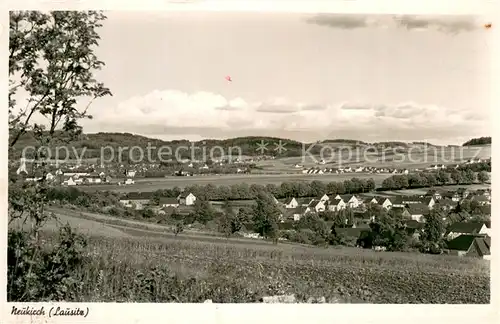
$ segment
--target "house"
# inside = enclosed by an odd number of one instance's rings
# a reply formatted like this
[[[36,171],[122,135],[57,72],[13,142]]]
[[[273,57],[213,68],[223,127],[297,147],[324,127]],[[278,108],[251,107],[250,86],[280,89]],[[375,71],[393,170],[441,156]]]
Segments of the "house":
[[[359,242],[358,243],[359,240],[362,236],[364,234],[370,233],[371,230],[369,228],[355,227],[336,227],[332,229],[332,231],[335,236],[342,236],[350,240],[354,241],[353,245],[357,246]]]
[[[76,183],[72,177],[68,177],[63,180],[63,185],[72,186],[76,185]]]
[[[435,200],[438,200],[442,198],[441,194],[435,189],[429,189],[425,195],[425,197],[431,197]]]
[[[152,193],[148,192],[130,192],[121,199],[120,198],[120,202],[124,207],[133,208],[139,210],[144,208],[144,206],[150,204],[151,196],[152,198]]]
[[[327,194],[326,194],[322,195],[322,196],[317,199],[321,201],[323,201],[321,202],[326,203],[330,199]]]
[[[458,222],[450,225],[447,231],[446,235],[447,239],[453,239],[461,235],[468,235],[485,234],[489,233],[488,228],[484,222]]]
[[[367,198],[364,200],[364,204],[366,205],[373,204],[378,204],[378,202],[377,198],[373,197],[371,198]]]
[[[454,191],[448,191],[441,193],[442,198],[448,198],[452,200],[454,202],[459,202],[461,199],[461,195]]]
[[[345,202],[341,199],[333,199],[328,202],[328,210],[331,211],[339,211],[345,209],[347,206]]]
[[[432,197],[423,197],[417,200],[419,201],[419,202],[427,206],[427,208],[432,209],[434,209],[433,208],[435,204],[436,203],[434,198]]]
[[[403,197],[399,196],[394,196],[396,197],[387,198],[391,201],[392,207],[393,208],[403,208],[407,205],[404,203],[403,202]]]
[[[476,191],[476,195],[480,196],[484,196],[489,200],[491,200],[491,195],[489,190],[480,189]]]
[[[423,221],[424,215],[428,212],[429,208],[424,204],[409,204],[407,208],[408,211],[412,220],[415,220],[419,222]]]
[[[418,239],[420,236],[420,232],[423,228],[424,224],[415,220],[408,220],[404,222],[406,232],[414,238]]]
[[[311,201],[308,207],[312,209],[316,212],[320,212],[325,211],[326,207],[324,202],[320,200],[316,200],[316,199],[312,201]]]
[[[102,181],[101,177],[97,174],[93,175],[89,175],[89,176],[85,178],[86,182],[86,183],[93,184],[98,184],[102,182]]]
[[[399,215],[404,219],[411,219],[411,215],[407,208],[405,207],[398,206],[394,207],[394,205],[392,205],[391,212],[397,215]]]
[[[486,235],[461,235],[447,242],[447,248],[450,254],[461,256],[474,257],[486,259],[491,259],[491,253],[490,251],[491,247],[491,238]]]
[[[284,213],[284,218],[287,219],[295,221],[299,221],[306,213],[307,208],[308,207],[301,206],[291,209],[287,209]]]
[[[300,198],[296,199],[297,201],[299,206],[307,206],[314,200],[311,198]]]
[[[295,198],[291,197],[289,198],[287,198],[284,203],[285,207],[285,208],[292,209],[296,208],[300,205],[299,204]]]
[[[132,170],[128,170],[126,173],[126,176],[130,178],[135,177],[136,173],[136,172]]]
[[[476,196],[472,196],[471,199],[472,201],[476,201],[478,204],[482,206],[491,204],[490,200],[485,196],[483,195],[474,195]]]
[[[54,180],[55,176],[51,173],[49,171],[46,175],[46,179],[47,181],[51,181]]]
[[[404,206],[407,206],[417,204],[423,204],[427,206],[427,208],[432,209],[435,203],[434,198],[430,197],[407,196],[406,196],[402,196],[404,197],[401,197],[401,201]]]
[[[362,202],[363,201],[358,200],[356,196],[355,195],[351,195],[347,194],[349,195],[338,195],[334,198],[340,198],[345,202],[348,207],[352,208],[356,208],[360,206]]]
[[[195,204],[196,198],[192,193],[182,193],[176,198],[178,199],[180,204],[183,205],[190,206]],[[276,198],[275,200],[277,201]]]
[[[382,207],[387,210],[391,209],[392,205],[390,199],[386,198],[378,198],[376,203]]]
[[[169,207],[173,207],[175,208],[179,206],[179,201],[175,198],[167,198],[162,197],[159,201],[159,206],[162,208]]]
[[[439,206],[442,210],[447,211],[449,211],[455,208],[456,208],[458,203],[449,198],[443,198],[445,199],[440,199],[438,203],[435,205],[433,206]]]

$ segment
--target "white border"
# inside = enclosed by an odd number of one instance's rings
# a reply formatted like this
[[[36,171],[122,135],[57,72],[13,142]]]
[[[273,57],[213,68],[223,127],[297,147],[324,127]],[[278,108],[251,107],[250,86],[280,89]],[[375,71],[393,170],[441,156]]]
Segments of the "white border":
[[[346,323],[399,322],[420,324],[429,319],[438,323],[491,323],[499,321],[499,301],[496,296],[499,251],[495,240],[493,244],[492,279],[492,303],[487,305],[299,305],[227,304],[101,304],[97,303],[77,304],[63,304],[69,306],[91,307],[91,311],[88,317],[84,319],[58,318],[30,319],[26,317],[17,318],[9,316],[13,303],[6,303],[6,275],[7,217],[2,217],[0,222],[2,245],[0,252],[1,271],[0,276],[0,297],[2,304],[0,323],[16,323],[35,322],[66,323],[72,321],[86,323],[103,322],[136,323],[166,322],[171,323],[258,323],[269,322],[306,323],[331,322]],[[149,10],[202,11],[242,11],[307,12],[363,13],[380,14],[469,14],[482,15],[494,25],[488,32],[493,33],[492,40],[491,98],[492,122],[500,121],[498,109],[500,109],[499,90],[500,69],[499,62],[500,21],[492,16],[496,8],[493,1],[433,0],[398,0],[394,1],[374,0],[317,1],[313,0],[293,1],[280,0],[272,1],[255,0],[251,1],[225,0],[220,1],[198,0],[193,3],[179,4],[180,0],[176,0],[171,3],[167,0],[115,0],[89,0],[57,1],[9,0],[7,4],[1,3],[2,17],[0,21],[0,38],[3,63],[1,67],[0,75],[7,76],[8,26],[8,16],[7,9],[30,9],[47,10],[52,9]],[[7,201],[7,159],[1,158],[1,205],[6,211]],[[3,113],[1,119],[1,139],[7,143],[7,114]],[[0,78],[3,104],[7,106],[7,77]],[[496,182],[498,166],[495,166],[492,174],[494,202],[499,198]],[[494,139],[492,152],[493,163],[497,164],[500,146]],[[492,215],[500,214],[498,204],[493,203]],[[7,145],[2,145],[2,157],[7,157]],[[499,237],[496,230],[496,216],[493,220],[495,237]],[[52,304],[44,304],[48,308]]]

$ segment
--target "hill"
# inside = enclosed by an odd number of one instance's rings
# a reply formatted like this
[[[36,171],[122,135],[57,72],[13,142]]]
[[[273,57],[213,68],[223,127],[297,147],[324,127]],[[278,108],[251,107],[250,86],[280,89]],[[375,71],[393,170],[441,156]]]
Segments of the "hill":
[[[144,155],[149,153],[156,158],[160,152],[162,160],[174,159],[193,159],[205,160],[209,157],[246,156],[253,157],[263,155],[279,158],[303,156],[305,150],[312,155],[317,155],[326,147],[330,150],[340,150],[345,147],[362,148],[371,145],[386,149],[398,148],[403,151],[410,147],[419,146],[414,143],[408,143],[395,141],[375,143],[369,143],[358,140],[342,139],[331,139],[314,143],[302,143],[294,140],[282,138],[261,136],[251,136],[217,140],[218,139],[208,139],[194,142],[182,139],[169,141],[162,140],[129,133],[114,133],[101,132],[80,135],[78,139],[72,141],[68,144],[63,142],[55,143],[51,149],[52,158],[56,156],[56,148],[61,147],[57,155],[59,159],[66,159],[66,152],[70,158],[93,159],[103,156],[109,158],[112,153],[115,158],[120,154],[118,148],[122,149],[122,161],[127,161],[132,151],[132,158],[141,154],[141,150],[135,148],[141,148]],[[10,155],[11,158],[20,158],[23,148],[31,146],[36,147],[36,142],[32,134],[28,133],[20,138]],[[279,153],[278,148],[279,143],[284,148]],[[28,151],[26,158],[31,158]]]
[[[478,138],[475,138],[471,139],[463,144],[462,146],[467,146],[482,145],[486,145],[491,144],[491,137],[482,137]]]

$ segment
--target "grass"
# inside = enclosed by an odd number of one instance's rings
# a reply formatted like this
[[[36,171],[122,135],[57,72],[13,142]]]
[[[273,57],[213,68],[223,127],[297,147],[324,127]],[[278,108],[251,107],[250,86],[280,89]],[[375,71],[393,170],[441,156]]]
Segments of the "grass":
[[[366,251],[357,249],[313,248],[281,244],[277,246],[270,245],[236,244],[223,242],[203,242],[158,237],[112,238],[92,236],[89,242],[87,262],[79,269],[77,276],[84,284],[77,301],[108,302],[201,302],[209,298],[216,302],[256,302],[260,297],[281,294],[295,294],[300,301],[304,301],[309,297],[325,296],[328,301],[367,303],[489,303],[489,280],[488,265],[481,260],[472,260],[449,257]]]
[[[135,179],[135,184],[123,186],[113,185],[104,185],[84,186],[78,187],[84,190],[111,190],[119,192],[144,191],[154,191],[160,189],[165,189],[177,187],[182,188],[187,186],[212,184],[219,185],[229,185],[245,183],[250,184],[258,184],[262,185],[273,184],[279,185],[284,182],[297,181],[305,181],[309,182],[315,180],[326,182],[337,181],[342,181],[354,178],[373,178],[376,184],[381,184],[383,180],[390,176],[389,174],[377,174],[355,173],[349,174],[329,174],[319,175],[297,174],[270,174],[256,175],[252,174],[248,175],[221,175],[217,176],[213,175],[205,176],[183,177],[153,178]]]
[[[75,297],[75,302],[201,302],[209,298],[216,302],[256,302],[260,297],[283,294],[295,294],[299,301],[305,301],[309,297],[325,297],[329,302],[361,303],[490,303],[489,261],[451,256],[435,256],[409,253],[385,252],[342,247],[317,248],[302,245],[281,243],[276,246],[262,240],[232,239],[181,234],[177,237],[159,231],[130,226],[131,224],[104,224],[99,221],[63,215],[61,221],[71,218],[78,218],[79,230],[88,235],[89,242],[84,263],[79,266],[74,275],[78,281],[83,283]],[[48,227],[44,235],[49,246],[54,235],[53,227]]]

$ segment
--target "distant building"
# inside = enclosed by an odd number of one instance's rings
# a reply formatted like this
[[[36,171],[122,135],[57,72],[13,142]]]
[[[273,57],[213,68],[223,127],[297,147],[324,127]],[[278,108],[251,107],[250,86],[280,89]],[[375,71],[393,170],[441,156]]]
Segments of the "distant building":
[[[160,198],[159,202],[159,206],[163,208],[168,207],[178,207],[179,205],[179,201],[175,198]]]
[[[191,206],[189,205],[194,205],[196,198],[192,193],[181,193],[178,197],[179,203],[182,205]]]

